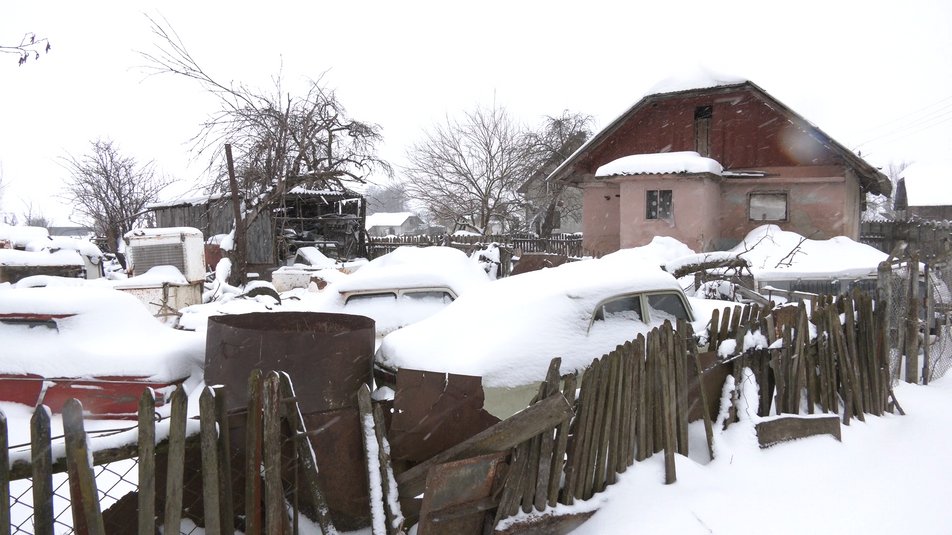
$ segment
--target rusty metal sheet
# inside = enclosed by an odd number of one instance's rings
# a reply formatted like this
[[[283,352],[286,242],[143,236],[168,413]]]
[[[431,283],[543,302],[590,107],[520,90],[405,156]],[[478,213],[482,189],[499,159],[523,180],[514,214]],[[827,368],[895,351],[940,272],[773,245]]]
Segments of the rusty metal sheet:
[[[500,452],[437,465],[428,471],[418,527],[417,535],[452,535],[481,534],[486,520],[485,512],[498,506],[498,497],[494,496],[497,478],[504,475],[505,459],[509,452]]]
[[[297,398],[303,413],[356,407],[356,393],[360,385],[371,381],[374,350],[375,325],[373,319],[356,315],[304,312],[273,312],[209,317],[206,344],[205,379],[207,384],[221,384],[226,386],[229,410],[247,406],[247,378],[253,369],[285,371],[296,387]]]
[[[483,409],[484,395],[480,377],[402,369],[397,372],[396,390],[393,402],[394,409],[388,435],[390,441],[392,457],[398,460],[422,462],[499,422],[496,418]]]

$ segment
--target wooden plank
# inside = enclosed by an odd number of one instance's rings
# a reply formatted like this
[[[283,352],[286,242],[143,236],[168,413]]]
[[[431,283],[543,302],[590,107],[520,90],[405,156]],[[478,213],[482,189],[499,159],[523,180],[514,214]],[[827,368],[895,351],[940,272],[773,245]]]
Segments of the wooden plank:
[[[594,433],[595,398],[597,393],[601,363],[600,359],[595,359],[584,373],[579,408],[581,412],[581,423],[577,430],[578,437],[577,462],[577,469],[573,472],[575,476],[574,498],[584,499],[586,485],[591,489],[591,481],[594,474],[594,461],[591,457],[592,446]]]
[[[265,528],[264,532],[268,535],[281,535],[284,514],[284,493],[281,478],[281,437],[280,414],[281,409],[279,377],[277,373],[272,371],[267,374],[264,380],[262,400],[263,410],[262,430],[263,436],[264,496]]]
[[[423,491],[426,471],[433,465],[466,457],[498,452],[507,450],[547,429],[551,429],[573,415],[573,409],[560,393],[549,397],[492,426],[464,441],[398,475],[397,479],[401,497],[415,497]]]
[[[33,509],[34,531],[35,535],[53,535],[54,522],[52,474],[51,468],[52,462],[50,415],[48,407],[40,405],[36,408],[31,419],[32,492],[33,500]]]
[[[85,535],[104,535],[104,529],[96,481],[83,420],[83,409],[81,403],[74,399],[69,399],[63,407],[63,423],[69,480],[70,498],[74,532]]]
[[[261,479],[262,447],[262,397],[263,377],[260,369],[254,369],[249,376],[248,383],[249,399],[247,408],[245,428],[245,465],[244,469],[245,477],[244,504],[246,531],[247,535],[260,535],[263,526],[262,517],[262,483]],[[283,398],[289,396],[282,392]]]
[[[905,381],[914,384],[919,382],[918,332],[919,328],[919,264],[918,255],[912,254],[907,264],[909,275],[906,310],[903,316],[905,320]]]
[[[8,426],[7,419],[2,410],[0,410],[0,535],[11,535],[10,500],[10,489],[9,485],[10,479]]]
[[[382,484],[380,477],[379,452],[376,436],[369,387],[364,383],[357,391],[357,403],[361,426],[361,439],[363,444],[366,472],[366,478],[368,486],[370,499],[369,508],[371,512],[371,534],[376,535],[386,535],[386,529],[387,521],[383,503],[374,499],[375,495],[375,483]]]
[[[634,420],[635,416],[634,388],[635,374],[635,344],[632,340],[624,345],[624,351],[622,363],[622,384],[621,421],[623,426],[619,450],[619,458],[618,472],[624,472],[633,463],[635,446],[633,438],[635,426]]]
[[[570,428],[570,421],[564,421],[557,426],[554,450],[552,456],[547,494],[548,500],[548,506],[553,507],[557,506],[559,492],[565,465],[565,458]],[[568,403],[574,407],[576,394],[576,372],[565,376],[562,392]]]
[[[138,534],[143,535],[154,535],[155,531],[156,505],[155,472],[155,402],[154,391],[150,388],[146,388],[140,399],[138,415]]]
[[[331,519],[326,499],[318,481],[318,468],[312,444],[308,438],[307,432],[300,409],[297,403],[283,405],[285,419],[295,420],[295,426],[300,432],[295,437],[295,445],[298,455],[298,461],[304,477],[303,487],[306,495],[314,507],[318,518],[318,524],[324,534],[338,533]],[[286,399],[295,399],[295,390],[287,373],[281,372],[280,377],[281,396]]]
[[[837,416],[805,418],[790,416],[761,421],[756,424],[756,429],[760,448],[766,448],[779,443],[824,434],[829,434],[839,441],[841,437],[840,422]]]
[[[526,476],[526,469],[528,462],[528,443],[524,442],[515,447],[512,453],[510,469],[503,490],[493,525],[497,525],[502,519],[515,515],[518,511],[523,491],[521,487],[524,483]]]
[[[199,399],[200,418],[201,454],[203,497],[203,511],[206,534],[217,535],[222,534],[220,512],[218,446],[217,442],[218,436],[215,411],[214,391],[209,387],[204,387]]]
[[[550,478],[552,477],[553,453],[555,446],[553,431],[549,430],[540,435],[539,462],[535,487],[534,508],[540,511],[545,509],[548,499]],[[544,398],[559,392],[561,358],[553,358],[550,363],[544,383]],[[569,421],[562,421],[558,426],[569,425]],[[570,404],[572,402],[565,398]]]
[[[686,348],[686,328],[687,322],[679,320],[677,332],[671,333],[673,337],[676,410],[676,418],[678,445],[678,452],[682,455],[689,456],[688,421],[688,390],[686,370],[686,362],[688,355]],[[687,340],[687,343],[693,345],[693,340]],[[737,331],[746,330],[746,325]],[[749,306],[745,310],[749,315]]]
[[[218,425],[218,438],[217,442],[218,450],[219,478],[219,502],[221,523],[223,532],[230,533],[235,530],[235,518],[232,487],[232,476],[230,434],[230,426],[227,413],[227,394],[224,387],[214,387],[215,414]]]
[[[379,451],[380,467],[385,514],[387,523],[386,530],[389,535],[403,533],[405,521],[396,496],[396,484],[391,462],[390,450],[385,433],[386,424],[381,404],[376,404],[373,408],[374,429]]]
[[[597,391],[594,423],[595,427],[593,438],[593,452],[592,457],[595,463],[593,484],[590,492],[586,492],[586,499],[590,498],[593,494],[604,490],[606,482],[607,458],[611,416],[611,401],[609,387],[612,380],[612,366],[611,359],[607,356],[602,358],[602,372],[599,378],[599,385]]]
[[[662,426],[661,433],[663,440],[665,475],[665,484],[671,484],[676,481],[675,455],[676,449],[676,430],[673,422],[676,402],[672,391],[673,373],[666,343],[659,347],[659,372],[661,397],[658,409],[662,416]],[[654,331],[651,333],[665,342],[667,337],[664,330],[660,331]]]
[[[718,336],[718,329],[720,317],[720,313],[719,309],[715,309],[712,313],[710,322],[708,328],[708,345],[711,350],[716,351],[719,343]],[[726,312],[729,309],[725,309]]]
[[[605,466],[605,485],[615,484],[617,477],[617,464],[616,460],[619,442],[619,433],[621,429],[620,420],[620,402],[621,358],[621,348],[619,347],[609,355],[610,373],[608,379],[606,405],[605,436],[605,454],[604,461],[599,464]]]
[[[931,343],[929,342],[930,332],[936,320],[934,313],[934,305],[933,286],[930,280],[930,272],[931,268],[930,264],[926,263],[924,271],[925,289],[925,337],[923,343],[922,381],[924,385],[928,385],[930,380],[931,354]]]
[[[646,340],[644,336],[640,335],[636,340],[636,381],[634,385],[636,390],[636,409],[635,432],[636,439],[635,460],[640,462],[647,458],[650,444],[648,432],[649,421],[647,413],[648,402],[647,371],[646,365],[648,357]]]
[[[184,468],[187,400],[183,386],[178,385],[170,398],[171,412],[170,417],[168,463],[166,479],[166,492],[164,522],[164,530],[168,533],[179,533],[181,529],[181,524],[183,501],[183,486]]]

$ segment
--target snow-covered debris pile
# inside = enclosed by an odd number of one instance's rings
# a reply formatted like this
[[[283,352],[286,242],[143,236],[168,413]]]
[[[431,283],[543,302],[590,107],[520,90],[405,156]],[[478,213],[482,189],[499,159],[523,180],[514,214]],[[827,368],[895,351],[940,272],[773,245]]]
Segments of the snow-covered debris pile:
[[[781,230],[777,225],[763,225],[753,230],[736,246],[727,252],[747,260],[756,279],[790,278],[857,277],[875,275],[878,265],[889,256],[872,247],[841,236],[825,240],[812,240],[794,232]]]

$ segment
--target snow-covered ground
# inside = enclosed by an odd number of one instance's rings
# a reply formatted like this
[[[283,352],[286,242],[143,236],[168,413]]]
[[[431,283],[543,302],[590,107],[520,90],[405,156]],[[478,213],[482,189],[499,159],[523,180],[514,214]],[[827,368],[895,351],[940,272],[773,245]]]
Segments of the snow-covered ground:
[[[691,457],[677,456],[677,483],[664,486],[663,454],[631,466],[607,492],[575,508],[599,508],[598,512],[574,533],[581,535],[636,533],[667,534],[842,534],[891,535],[901,533],[923,535],[952,533],[952,509],[948,505],[948,486],[952,478],[952,410],[952,377],[945,377],[928,386],[899,384],[895,394],[907,415],[870,416],[842,427],[842,443],[828,436],[811,437],[759,450],[751,418],[746,418],[716,435],[716,459],[709,461],[703,439],[693,440]],[[703,437],[703,430],[696,425],[691,430],[692,438]]]
[[[742,420],[717,433],[716,459],[708,459],[701,424],[692,424],[691,456],[677,458],[678,483],[665,486],[661,454],[633,466],[607,491],[567,510],[598,510],[594,517],[576,531],[581,534],[624,533],[683,534],[734,533],[793,533],[932,534],[952,533],[952,508],[945,507],[945,490],[952,477],[952,456],[945,451],[952,442],[952,378],[944,377],[927,386],[897,384],[896,395],[907,415],[868,416],[865,423],[854,420],[842,430],[842,443],[828,437],[813,437],[760,450],[753,431],[757,418],[741,408]],[[65,321],[61,332],[33,331],[22,325],[7,331],[0,349],[0,367],[12,372],[28,365],[50,374],[124,372],[169,377],[200,368],[204,329],[188,333],[174,331],[138,314],[122,313],[136,302],[120,294],[102,297],[107,288],[72,288],[53,284],[44,289],[0,287],[0,311],[63,313],[81,313],[73,322]],[[340,292],[331,285],[320,293],[303,289],[283,293],[280,306],[266,294],[248,299],[229,298],[191,310],[185,316],[199,326],[211,314],[269,310],[334,310],[340,303]],[[661,273],[659,266],[694,253],[675,240],[659,239],[647,248],[621,251],[594,262],[534,277],[551,285],[586,276],[586,265],[612,266],[618,272],[637,264],[648,279]],[[844,267],[838,262],[845,256],[871,264],[878,258],[841,254],[857,244],[834,240],[809,244],[793,257],[792,270],[817,270]],[[0,406],[9,419],[12,445],[27,442],[30,407],[4,402]],[[92,355],[102,352],[109,357],[90,368],[58,351],[57,339]],[[787,254],[800,237],[774,233],[770,238],[758,241],[758,250],[772,243],[778,253]],[[477,327],[503,311],[487,302],[488,309],[467,319]],[[474,296],[510,286],[519,277],[487,283]],[[519,326],[528,320],[518,307],[503,317]],[[13,356],[14,348],[18,353],[35,351],[34,359],[51,359],[44,363]],[[145,353],[131,360],[122,347],[137,347]],[[766,255],[750,263],[768,267],[777,263]],[[201,384],[199,372],[188,386]],[[106,328],[89,323],[97,316]],[[110,421],[88,426],[115,426]],[[552,274],[569,273],[565,280]],[[546,363],[552,354],[538,357]]]

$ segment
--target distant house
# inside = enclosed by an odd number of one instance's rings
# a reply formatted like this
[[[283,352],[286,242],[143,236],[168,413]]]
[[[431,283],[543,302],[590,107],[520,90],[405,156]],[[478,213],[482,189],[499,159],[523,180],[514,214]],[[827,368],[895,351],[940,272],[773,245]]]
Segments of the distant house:
[[[569,138],[547,161],[516,190],[525,198],[525,220],[529,228],[534,232],[541,235],[546,222],[547,217],[552,218],[549,224],[552,233],[576,233],[582,230],[581,212],[582,200],[581,190],[576,187],[562,187],[564,183],[550,181],[549,176],[563,161],[583,144],[585,139],[583,134],[578,133]]]
[[[548,180],[564,180],[583,188],[583,247],[596,255],[648,243],[655,236],[671,236],[700,251],[726,249],[736,244],[754,228],[767,222],[815,239],[844,235],[857,240],[865,192],[889,194],[892,185],[886,176],[753,83],[745,80],[716,80],[710,78],[671,83],[646,96],[597,134],[548,176]]]
[[[410,212],[380,212],[366,216],[365,227],[368,234],[372,237],[381,237],[391,235],[412,235],[422,233],[426,231],[426,227],[422,219]]]
[[[897,185],[894,208],[903,219],[913,219],[943,221],[952,221],[952,188],[949,184],[952,177],[952,161],[933,161],[931,162],[917,162],[910,165],[901,173],[901,177]]]

